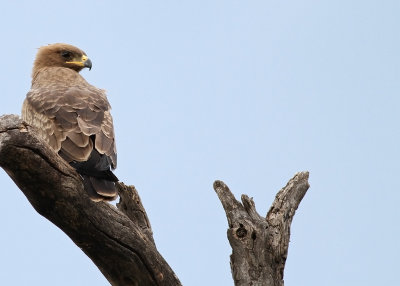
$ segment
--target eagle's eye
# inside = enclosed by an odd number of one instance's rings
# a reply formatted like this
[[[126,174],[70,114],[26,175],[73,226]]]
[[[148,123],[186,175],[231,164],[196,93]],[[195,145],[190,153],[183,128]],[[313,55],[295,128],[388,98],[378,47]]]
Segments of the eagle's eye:
[[[68,51],[63,51],[62,50],[61,55],[64,59],[70,59],[72,57],[72,53]]]

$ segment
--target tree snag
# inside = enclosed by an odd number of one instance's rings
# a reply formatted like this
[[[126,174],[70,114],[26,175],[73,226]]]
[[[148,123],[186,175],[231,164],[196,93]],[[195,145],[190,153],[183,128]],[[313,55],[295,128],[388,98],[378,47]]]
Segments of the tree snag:
[[[222,204],[226,214],[229,228],[227,232],[228,239],[232,248],[232,253],[230,259],[230,263],[235,286],[255,285],[260,286],[283,286],[284,282],[283,277],[285,264],[287,256],[290,234],[290,226],[296,210],[309,187],[308,180],[309,172],[300,172],[293,177],[284,188],[279,191],[266,217],[262,217],[257,213],[253,199],[245,195],[240,196],[242,203],[236,200],[234,196],[226,185],[221,181],[214,181],[214,188]]]
[[[120,286],[141,285],[166,285],[171,286],[182,285],[170,267],[157,250],[148,218],[137,191],[133,186],[127,186],[122,183],[117,184],[120,198],[117,208],[107,202],[92,202],[83,187],[82,179],[75,170],[35,134],[35,130],[24,122],[16,115],[5,115],[0,117],[0,165],[12,179],[25,195],[36,211],[56,225],[73,240],[95,264],[112,285]],[[226,185],[218,180],[213,185],[225,210],[229,223],[228,238],[233,250],[231,257],[231,266],[235,285],[283,285],[283,272],[287,254],[291,222],[298,205],[308,189],[308,172],[297,174],[278,194],[265,219],[256,212],[253,200],[243,194],[241,203],[236,200]]]

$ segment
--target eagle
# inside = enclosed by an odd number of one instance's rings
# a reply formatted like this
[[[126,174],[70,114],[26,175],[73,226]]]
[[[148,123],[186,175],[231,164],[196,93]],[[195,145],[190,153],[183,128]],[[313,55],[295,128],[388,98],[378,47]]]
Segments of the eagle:
[[[115,182],[119,179],[111,172],[117,167],[117,155],[112,117],[110,113],[111,108],[104,90],[95,87],[87,82],[79,73],[84,68],[92,69],[92,62],[82,50],[69,44],[57,43],[39,48],[33,66],[31,87],[24,101],[22,109],[22,119],[37,130],[38,136],[46,142],[81,175],[86,192],[93,201],[108,201],[116,199],[117,193]]]

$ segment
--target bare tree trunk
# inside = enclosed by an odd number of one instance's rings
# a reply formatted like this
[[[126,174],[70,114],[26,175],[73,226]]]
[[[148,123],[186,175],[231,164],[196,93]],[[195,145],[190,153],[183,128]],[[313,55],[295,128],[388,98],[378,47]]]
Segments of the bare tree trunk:
[[[56,225],[74,241],[96,265],[111,284],[119,286],[142,285],[166,285],[171,286],[182,285],[168,264],[156,249],[149,220],[136,189],[132,186],[126,186],[122,183],[118,184],[120,200],[116,208],[108,203],[91,201],[83,188],[82,179],[73,168],[60,157],[45,143],[36,136],[34,130],[15,115],[0,116],[0,165],[13,180],[25,195],[36,211]],[[261,217],[255,210],[254,202],[243,194],[241,203],[237,201],[224,183],[220,181],[214,182],[214,188],[218,195],[226,212],[229,226],[228,238],[233,249],[231,257],[231,266],[235,285],[283,285],[283,273],[289,241],[290,225],[295,211],[308,188],[308,173],[298,173],[278,194],[266,218]]]
[[[214,188],[222,204],[227,216],[229,228],[227,232],[228,239],[233,250],[231,257],[231,268],[235,286],[255,285],[260,286],[283,286],[284,282],[283,277],[285,264],[287,256],[290,234],[290,226],[296,210],[309,187],[308,180],[309,172],[302,172],[295,175],[284,188],[279,191],[266,217],[262,217],[257,213],[253,200],[246,195],[241,196],[242,203],[236,200],[234,196],[226,185],[221,181],[214,182]]]

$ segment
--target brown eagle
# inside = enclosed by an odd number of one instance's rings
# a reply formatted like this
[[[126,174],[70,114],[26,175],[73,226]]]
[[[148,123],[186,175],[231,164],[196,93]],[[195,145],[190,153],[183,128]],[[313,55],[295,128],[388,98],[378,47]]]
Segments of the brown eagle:
[[[115,183],[119,180],[110,170],[116,168],[117,158],[112,117],[110,113],[111,108],[104,91],[89,84],[79,73],[85,67],[91,69],[92,63],[83,51],[71,45],[58,43],[41,47],[38,51],[33,67],[31,88],[27,95],[22,108],[22,118],[29,124],[36,127],[39,136],[43,139],[82,176],[85,189],[93,201],[114,200],[117,196]]]

